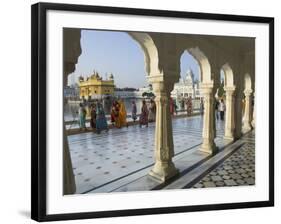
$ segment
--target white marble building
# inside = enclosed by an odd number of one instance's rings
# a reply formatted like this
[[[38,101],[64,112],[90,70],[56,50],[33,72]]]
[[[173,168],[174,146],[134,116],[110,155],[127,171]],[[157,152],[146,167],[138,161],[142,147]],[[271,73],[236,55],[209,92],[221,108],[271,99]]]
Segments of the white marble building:
[[[141,98],[143,97],[143,93],[152,93],[153,91],[152,87],[151,85],[147,85],[149,86],[142,87],[138,89],[138,90],[134,92],[136,98]]]
[[[174,88],[172,92],[171,93],[171,97],[175,99],[184,98],[186,98],[190,96],[192,97],[192,99],[201,97],[200,96],[199,86],[199,82],[195,82],[194,79],[194,75],[191,69],[188,69],[185,77],[179,79],[179,82],[174,84]]]

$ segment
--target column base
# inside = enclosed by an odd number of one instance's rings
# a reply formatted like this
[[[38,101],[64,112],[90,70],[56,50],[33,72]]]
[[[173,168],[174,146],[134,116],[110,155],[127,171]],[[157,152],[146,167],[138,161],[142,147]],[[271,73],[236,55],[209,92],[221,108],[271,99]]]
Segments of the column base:
[[[249,125],[245,125],[247,126],[243,126],[242,130],[243,134],[244,134],[252,130],[252,127]]]
[[[222,138],[224,138],[224,140],[234,141],[234,136],[232,135],[226,135]]]
[[[254,119],[251,123],[251,124],[254,130],[255,126],[255,122]]]
[[[149,173],[148,175],[160,182],[162,183],[167,181],[169,179],[179,174],[179,170],[175,168],[174,163],[172,162],[156,162],[153,168]]]
[[[64,158],[63,167],[63,194],[66,195],[74,194],[76,191],[75,177],[74,176],[72,164],[70,154],[69,149],[66,138],[66,136],[64,133],[64,137],[63,160]]]
[[[202,145],[200,147],[199,151],[207,153],[213,155],[217,153],[218,152],[218,148],[215,144],[214,142],[210,143],[202,143]]]

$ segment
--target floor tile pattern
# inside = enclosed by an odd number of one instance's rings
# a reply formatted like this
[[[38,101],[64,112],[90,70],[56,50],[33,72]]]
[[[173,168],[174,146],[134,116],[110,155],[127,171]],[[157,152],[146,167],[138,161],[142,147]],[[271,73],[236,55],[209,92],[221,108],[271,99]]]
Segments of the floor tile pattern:
[[[152,165],[154,160],[153,150],[154,148],[154,138],[155,124],[150,122],[149,127],[130,126],[119,129],[111,129],[107,132],[103,132],[99,135],[91,132],[68,136],[69,146],[72,160],[76,183],[77,193],[85,193],[136,172]],[[202,116],[190,117],[173,119],[173,134],[175,154],[179,154],[202,143]],[[218,120],[217,125],[217,139],[222,139],[223,135],[224,123]]]
[[[244,138],[246,141],[246,143],[216,168],[214,169],[193,186],[193,188],[221,187],[228,186],[255,185],[255,150],[254,133],[250,133]]]

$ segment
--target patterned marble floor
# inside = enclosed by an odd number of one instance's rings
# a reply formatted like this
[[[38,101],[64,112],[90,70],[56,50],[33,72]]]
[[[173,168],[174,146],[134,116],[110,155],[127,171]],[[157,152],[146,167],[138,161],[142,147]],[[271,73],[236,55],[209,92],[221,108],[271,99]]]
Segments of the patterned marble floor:
[[[103,132],[99,135],[92,133],[84,133],[68,136],[70,150],[77,187],[77,193],[86,193],[117,180],[125,177],[153,165],[154,134],[155,124],[153,123],[147,127],[129,126],[128,128],[116,129],[110,129],[109,132]],[[173,119],[173,134],[175,154],[177,155],[201,144],[202,138],[202,116],[190,117]],[[218,120],[217,125],[217,139],[222,139],[224,123]]]
[[[232,186],[255,185],[255,145],[254,136],[255,138],[254,132],[251,132],[241,139],[245,139],[245,144],[234,153],[221,164],[210,172],[210,173],[205,176],[197,183],[192,187],[195,188],[218,187],[228,186]]]

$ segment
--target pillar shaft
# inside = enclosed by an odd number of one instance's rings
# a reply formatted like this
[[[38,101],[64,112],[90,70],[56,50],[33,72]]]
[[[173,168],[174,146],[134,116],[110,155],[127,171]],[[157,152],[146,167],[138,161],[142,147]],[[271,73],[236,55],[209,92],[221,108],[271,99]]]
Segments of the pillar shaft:
[[[254,129],[255,127],[255,106],[256,108],[255,104],[256,100],[255,102],[255,93],[253,94],[254,100],[253,111],[252,116],[252,120],[251,124]]]
[[[251,124],[252,118],[252,90],[246,90],[245,92],[244,90],[245,98],[245,109],[244,116],[243,131],[246,132],[251,130],[252,128]]]
[[[150,172],[149,175],[153,177],[162,182],[163,182],[172,177],[176,175],[178,172],[173,163],[172,158],[174,155],[174,151],[173,138],[171,116],[169,106],[170,92],[164,82],[153,82],[153,89],[156,96],[155,100],[156,106],[156,117],[155,140],[155,148],[154,152],[155,158],[155,163],[153,168]]]
[[[224,138],[226,139],[233,140],[234,138],[234,131],[235,127],[234,116],[234,99],[233,95],[234,95],[235,88],[225,88],[226,98],[226,108],[225,125],[225,133]]]
[[[202,94],[204,98],[204,106],[205,112],[204,110],[203,125],[203,130],[202,134],[203,138],[203,142],[201,146],[200,151],[206,152],[210,154],[214,154],[217,152],[217,148],[214,141],[215,135],[215,125],[214,118],[215,120],[214,109],[214,94],[213,87],[202,87],[201,90]]]
[[[63,63],[64,63],[63,67],[64,73],[63,78],[63,82],[64,88],[67,84],[67,79],[69,74],[75,71],[75,66],[78,61],[78,58],[82,52],[81,45],[80,46],[81,30],[79,29],[73,28],[68,28],[63,30]],[[74,176],[71,158],[66,134],[65,125],[64,126],[64,130],[63,139],[64,143],[63,148],[63,194],[74,194],[76,190],[75,176]],[[64,98],[64,105],[66,102]]]
[[[242,97],[241,93],[237,90],[236,91],[236,96],[234,98],[235,110],[234,108],[235,113],[234,118],[235,116],[235,121],[234,138],[235,140],[239,139],[242,135],[242,116],[243,112],[242,103]]]
[[[66,131],[65,124],[64,122],[63,127],[64,125],[63,138],[63,194],[66,195],[70,194],[74,194],[76,190],[75,175],[74,177],[72,162],[70,153],[69,148]],[[64,74],[64,79],[63,81],[65,87],[67,82],[67,77],[68,73],[66,71]],[[65,98],[64,99],[64,106],[65,106],[67,102]]]

